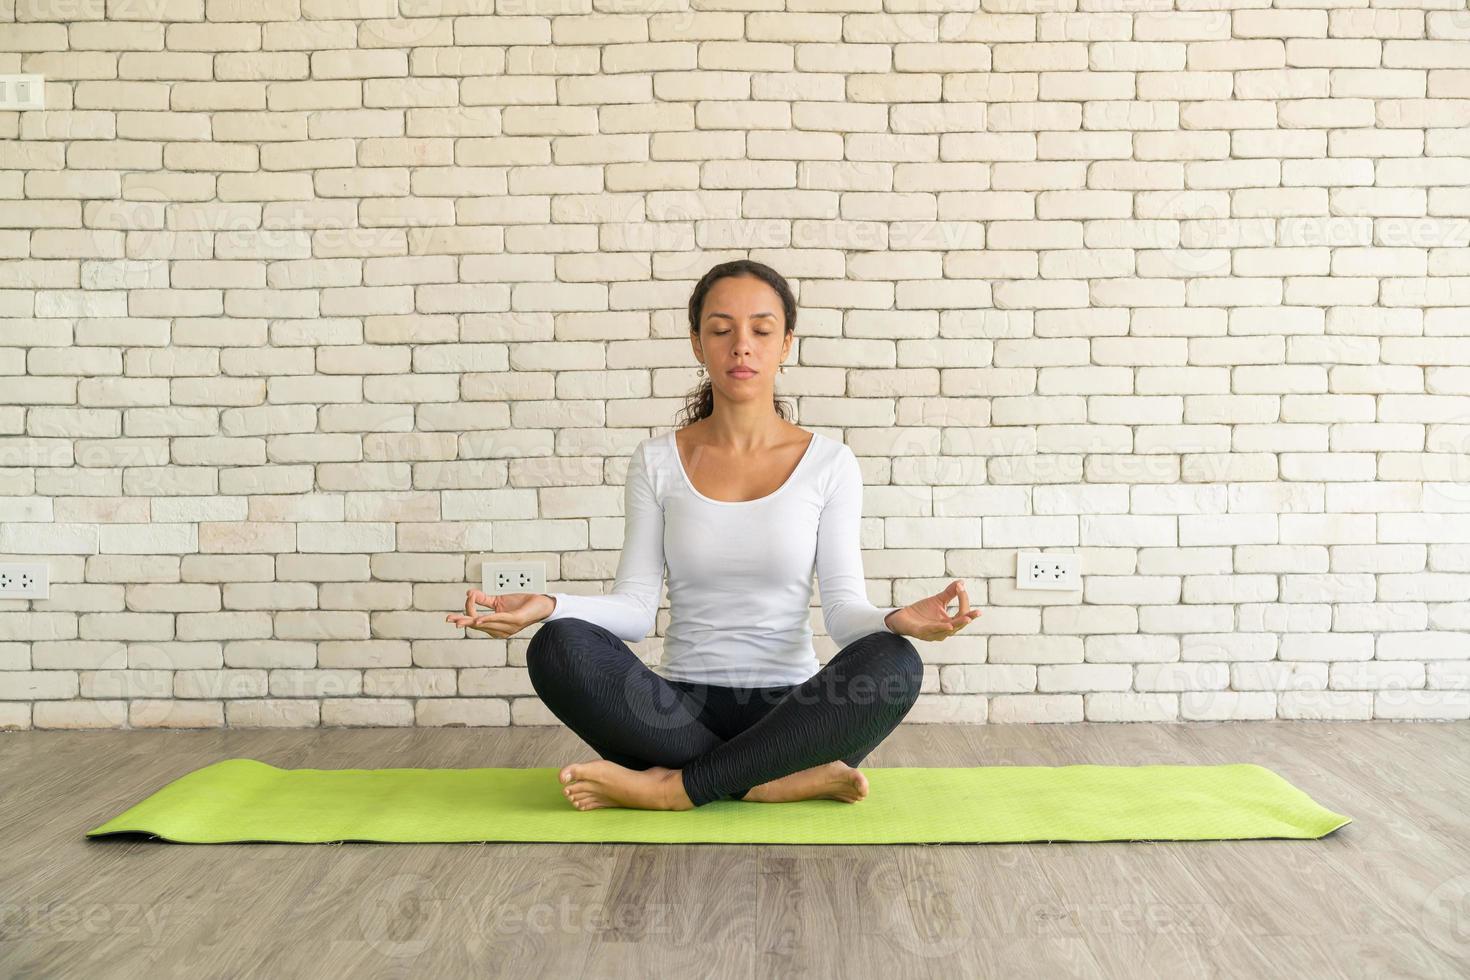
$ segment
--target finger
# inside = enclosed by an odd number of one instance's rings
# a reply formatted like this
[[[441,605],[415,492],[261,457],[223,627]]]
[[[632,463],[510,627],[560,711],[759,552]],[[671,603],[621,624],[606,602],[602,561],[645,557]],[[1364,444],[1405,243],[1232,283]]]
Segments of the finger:
[[[968,614],[969,608],[968,594],[963,580],[958,580],[958,594],[960,602],[960,607],[957,615],[962,617]]]
[[[499,611],[492,609],[488,611],[477,611],[473,618],[477,620],[483,620],[491,618],[497,619],[501,621],[508,622],[518,614],[507,611]]]
[[[475,598],[475,590],[472,589],[467,591],[465,605],[465,615],[472,618],[476,613],[474,606]]]

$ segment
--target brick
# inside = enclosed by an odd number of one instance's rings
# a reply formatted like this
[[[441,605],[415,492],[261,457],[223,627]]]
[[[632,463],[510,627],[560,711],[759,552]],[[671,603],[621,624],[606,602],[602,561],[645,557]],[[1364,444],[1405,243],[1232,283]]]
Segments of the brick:
[[[438,699],[421,699],[414,703],[415,724],[422,727],[506,727],[512,722],[509,702],[503,699],[481,698],[464,699],[442,698]]]
[[[379,727],[412,726],[414,722],[414,706],[412,701],[404,700],[355,697],[329,697],[321,701],[321,727]]]
[[[320,702],[314,700],[253,698],[246,700],[226,701],[224,705],[226,725],[231,728],[304,728],[317,727],[320,720]]]
[[[980,724],[987,720],[987,698],[982,695],[942,695],[921,693],[904,719],[905,724]]]
[[[1169,721],[1178,719],[1180,695],[1169,693],[1094,692],[1083,695],[1085,719],[1089,721]]]
[[[986,720],[991,723],[1074,723],[1084,721],[1083,696],[1062,694],[1054,695],[1000,694],[989,699],[988,716]]]

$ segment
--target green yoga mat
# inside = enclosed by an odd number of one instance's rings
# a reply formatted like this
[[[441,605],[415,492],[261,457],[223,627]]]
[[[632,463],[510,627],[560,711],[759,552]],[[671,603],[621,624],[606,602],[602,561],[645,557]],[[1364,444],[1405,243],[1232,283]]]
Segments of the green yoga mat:
[[[865,768],[870,795],[856,804],[822,799],[776,805],[728,800],[685,811],[659,812],[612,808],[578,811],[562,795],[556,768],[394,769],[282,769],[241,757],[218,762],[183,776],[87,834],[91,837],[137,831],[180,843],[377,841],[384,842],[479,842],[483,841],[842,844],[1286,838],[1319,838],[1350,822],[1350,818],[1325,809],[1273,771],[1254,764],[939,768]]]

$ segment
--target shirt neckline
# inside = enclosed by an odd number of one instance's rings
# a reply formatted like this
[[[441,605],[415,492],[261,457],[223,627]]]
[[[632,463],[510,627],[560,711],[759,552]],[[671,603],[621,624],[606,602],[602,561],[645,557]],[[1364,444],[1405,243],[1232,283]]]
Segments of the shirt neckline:
[[[793,483],[811,455],[819,437],[819,433],[813,432],[807,446],[797,464],[784,482],[775,490],[765,496],[743,501],[723,501],[707,497],[695,488],[683,466],[674,429],[667,434],[674,463],[689,490],[699,499],[709,503],[721,506],[742,506],[759,503],[773,499]]]

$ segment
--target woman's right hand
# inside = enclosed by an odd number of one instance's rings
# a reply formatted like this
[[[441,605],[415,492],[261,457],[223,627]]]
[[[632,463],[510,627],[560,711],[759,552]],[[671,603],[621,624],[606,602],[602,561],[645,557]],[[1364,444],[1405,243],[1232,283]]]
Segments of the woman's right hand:
[[[555,600],[543,594],[519,593],[489,596],[479,589],[469,589],[467,593],[464,614],[452,613],[445,618],[455,625],[477,630],[496,638],[508,638],[528,626],[546,618],[555,609]],[[478,613],[476,605],[492,609],[490,613]]]

